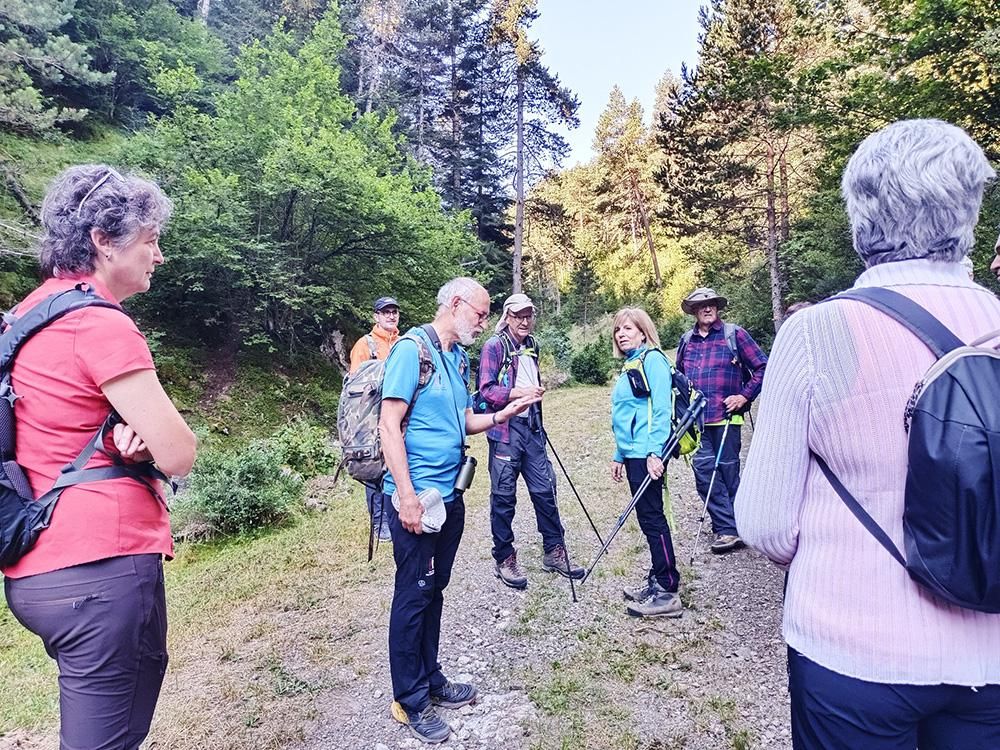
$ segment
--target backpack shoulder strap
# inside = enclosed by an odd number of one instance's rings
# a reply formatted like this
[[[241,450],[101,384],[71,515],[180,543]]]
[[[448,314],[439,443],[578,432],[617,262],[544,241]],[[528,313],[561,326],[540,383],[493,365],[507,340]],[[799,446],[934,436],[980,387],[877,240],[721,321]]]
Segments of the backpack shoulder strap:
[[[846,488],[821,456],[813,452],[813,457],[831,485],[840,498],[852,513],[889,554],[906,569],[906,561],[901,552],[885,531]]]
[[[693,329],[689,329],[682,334],[676,354],[676,365],[678,369],[683,368],[683,356],[687,346],[693,337]]]
[[[376,343],[373,334],[367,334],[365,338],[368,344],[371,359],[378,359],[378,355]]]
[[[740,354],[738,345],[736,341],[736,335],[739,327],[733,323],[724,322],[723,327],[725,340],[729,349],[735,357],[740,358]]]
[[[121,307],[98,296],[82,284],[70,289],[50,296],[41,301],[25,314],[11,321],[0,337],[0,371],[6,371],[10,369],[21,346],[35,334],[56,320],[74,311],[92,306],[116,309],[126,316],[127,314]]]
[[[886,288],[868,287],[848,290],[830,298],[830,300],[847,299],[861,302],[877,309],[895,320],[913,333],[939,358],[965,344],[934,316],[924,308],[904,295]]]

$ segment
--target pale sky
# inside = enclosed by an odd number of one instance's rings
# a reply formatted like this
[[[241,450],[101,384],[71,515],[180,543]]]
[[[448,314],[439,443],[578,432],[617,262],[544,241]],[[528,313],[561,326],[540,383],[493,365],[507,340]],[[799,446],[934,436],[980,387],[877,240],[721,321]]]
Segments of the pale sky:
[[[667,69],[679,76],[682,61],[691,66],[696,64],[699,0],[539,0],[540,18],[529,28],[529,33],[543,48],[542,62],[578,95],[581,103],[579,111],[580,127],[565,134],[573,150],[563,167],[590,160],[594,128],[615,83],[621,88],[627,101],[638,98],[642,104],[648,124],[654,100],[656,83]]]

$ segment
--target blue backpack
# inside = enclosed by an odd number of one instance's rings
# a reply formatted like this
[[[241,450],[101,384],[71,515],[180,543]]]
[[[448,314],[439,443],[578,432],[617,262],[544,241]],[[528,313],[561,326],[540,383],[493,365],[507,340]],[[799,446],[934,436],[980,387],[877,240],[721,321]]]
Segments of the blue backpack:
[[[905,557],[886,533],[850,493],[820,456],[815,456],[819,466],[845,504],[882,546],[906,569],[911,578],[942,599],[964,608],[1000,614],[1000,400],[1000,351],[982,345],[1000,335],[995,331],[967,345],[920,305],[901,294],[880,287],[848,290],[830,299],[858,300],[887,314],[917,336],[938,358],[916,385],[906,407],[903,427],[908,433],[908,462],[903,515]]]
[[[12,565],[33,546],[39,534],[48,526],[56,503],[64,490],[74,485],[125,477],[133,478],[145,485],[158,497],[150,482],[154,480],[169,481],[151,462],[126,463],[114,455],[115,466],[86,469],[87,464],[96,451],[103,451],[104,438],[120,419],[113,411],[83,448],[75,460],[63,467],[52,488],[36,500],[23,470],[15,458],[16,430],[15,401],[22,397],[30,398],[32,394],[14,393],[11,383],[11,373],[17,353],[25,342],[50,323],[73,311],[90,306],[109,307],[126,314],[120,307],[99,297],[82,284],[72,289],[52,295],[35,306],[23,316],[16,318],[16,309],[4,316],[4,328],[0,338],[0,568]]]

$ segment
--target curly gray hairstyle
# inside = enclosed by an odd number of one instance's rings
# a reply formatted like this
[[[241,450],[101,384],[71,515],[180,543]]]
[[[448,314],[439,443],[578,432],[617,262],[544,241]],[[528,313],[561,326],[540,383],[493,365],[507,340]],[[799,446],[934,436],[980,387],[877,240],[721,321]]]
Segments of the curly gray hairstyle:
[[[850,159],[843,175],[841,187],[852,229],[854,248],[866,266],[917,258],[957,262],[970,250],[986,183],[996,176],[982,150],[962,129],[940,120],[923,119],[896,122],[868,136]]]
[[[116,249],[121,250],[130,245],[142,231],[154,228],[159,229],[165,225],[172,212],[172,203],[156,184],[132,174],[122,174],[107,165],[87,164],[67,168],[51,184],[42,205],[41,220],[44,230],[40,245],[40,262],[43,278],[62,277],[71,278],[93,272],[95,268],[96,249],[91,238],[91,229],[96,228],[102,231]]]
[[[480,290],[486,293],[485,289],[479,282],[472,278],[468,277],[457,277],[445,283],[439,290],[436,298],[439,307],[448,305],[454,297],[460,297],[468,302],[470,296]]]

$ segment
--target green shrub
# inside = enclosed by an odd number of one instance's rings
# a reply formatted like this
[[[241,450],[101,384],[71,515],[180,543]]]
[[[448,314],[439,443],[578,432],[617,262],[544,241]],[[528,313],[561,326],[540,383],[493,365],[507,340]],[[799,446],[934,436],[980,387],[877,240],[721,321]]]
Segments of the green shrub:
[[[677,347],[681,336],[693,326],[693,320],[690,316],[676,315],[670,315],[662,324],[658,329],[662,349],[667,350]]]
[[[573,377],[580,383],[602,385],[607,383],[610,374],[614,368],[614,361],[609,340],[603,334],[597,340],[586,345],[572,358],[570,370]]]
[[[273,442],[280,456],[281,463],[306,478],[332,473],[338,463],[336,455],[330,440],[330,435],[328,430],[305,419],[299,418],[294,420],[274,435]]]
[[[534,335],[544,355],[549,355],[553,357],[555,366],[562,369],[570,367],[573,355],[572,346],[567,329],[557,327],[553,325],[547,325]]]
[[[182,532],[185,525],[202,524],[198,536],[238,534],[273,525],[287,518],[303,497],[304,479],[283,465],[282,454],[274,441],[257,440],[237,450],[223,451],[207,450],[200,455],[186,491],[176,505],[174,520]]]

